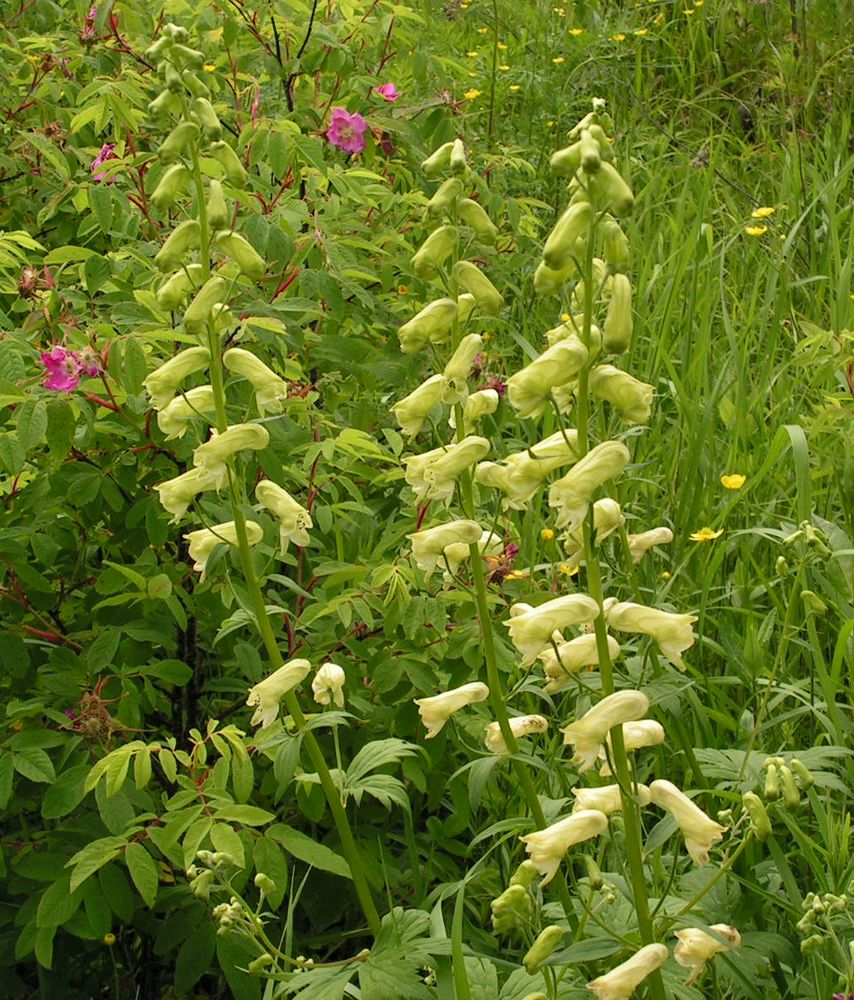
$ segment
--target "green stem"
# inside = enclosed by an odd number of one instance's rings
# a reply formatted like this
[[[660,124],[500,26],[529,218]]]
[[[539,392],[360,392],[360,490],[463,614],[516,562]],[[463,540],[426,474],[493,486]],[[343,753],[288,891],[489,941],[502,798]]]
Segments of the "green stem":
[[[356,893],[371,932],[376,935],[380,928],[380,917],[368,886],[360,856],[340,795],[314,734],[306,728],[306,719],[292,690],[284,696],[287,709],[300,733],[325,795],[350,869]],[[246,529],[246,521],[232,468],[229,463],[229,490],[240,559],[257,624],[273,670],[282,666],[284,661],[272,628],[258,577],[256,573]],[[210,371],[218,432],[224,431],[228,427],[222,362],[217,334],[212,319],[208,325],[208,341],[211,358]],[[205,191],[199,163],[198,149],[192,149],[192,173],[196,190],[200,233],[200,253],[204,281],[210,276],[210,229],[207,218]]]

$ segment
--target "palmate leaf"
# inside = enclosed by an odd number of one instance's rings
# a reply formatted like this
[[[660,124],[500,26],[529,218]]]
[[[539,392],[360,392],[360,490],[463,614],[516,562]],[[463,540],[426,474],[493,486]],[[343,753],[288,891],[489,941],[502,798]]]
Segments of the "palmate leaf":
[[[406,910],[397,906],[392,912],[384,916],[371,954],[359,968],[359,983],[365,997],[393,997],[397,1000],[426,1000],[434,995],[424,984],[421,969],[430,964],[433,955],[448,953],[452,944],[447,938],[429,938],[430,915],[421,910]]]
[[[362,747],[353,759],[346,771],[346,785],[354,784],[371,772],[385,765],[398,762],[419,752],[419,748],[403,740],[391,738],[371,742]]]

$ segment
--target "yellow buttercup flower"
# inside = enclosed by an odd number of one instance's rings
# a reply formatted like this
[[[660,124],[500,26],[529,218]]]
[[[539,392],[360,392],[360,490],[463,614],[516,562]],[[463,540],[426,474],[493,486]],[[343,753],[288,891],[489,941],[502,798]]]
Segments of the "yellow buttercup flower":
[[[560,56],[553,58],[552,61],[554,64],[559,65],[563,63],[564,61],[564,57]]]
[[[619,43],[626,39],[626,35],[623,33],[617,33],[612,36],[612,40]]]
[[[555,532],[549,528],[545,528],[541,530],[540,535],[541,539],[545,541],[552,541],[555,537]]]
[[[477,51],[469,51],[465,53],[468,58],[475,58],[479,55]]]
[[[520,85],[510,85],[508,89],[512,92],[516,92],[520,90]]]
[[[509,71],[511,67],[506,64],[502,64],[497,67],[501,71]]]
[[[205,71],[210,73],[214,72],[216,68],[214,64],[206,64],[205,63],[204,68]]]
[[[720,477],[721,483],[726,489],[737,490],[741,489],[746,481],[746,476],[739,474],[725,474]]]
[[[686,16],[691,16],[695,14],[697,12],[693,9],[687,9],[683,11]]]
[[[690,540],[698,542],[707,542],[716,539],[722,534],[724,529],[720,529],[716,531],[709,527],[703,527],[689,536]]]
[[[776,208],[768,206],[757,207],[751,214],[751,217],[755,219],[764,219],[769,217],[774,214]]]
[[[473,100],[480,96],[481,91],[475,88],[472,88],[464,93],[464,98],[469,100]]]
[[[636,36],[642,37],[648,34],[649,29],[645,28],[644,28],[633,31]]]
[[[497,48],[500,50],[506,50],[508,47],[505,43],[499,42],[497,44]]]
[[[485,26],[476,29],[478,33],[483,34],[487,33],[489,29]]]
[[[744,229],[746,234],[753,237],[757,237],[761,236],[767,232],[767,226],[749,226]]]
[[[576,27],[569,29],[569,34],[574,37],[577,37],[583,34],[583,29]]]

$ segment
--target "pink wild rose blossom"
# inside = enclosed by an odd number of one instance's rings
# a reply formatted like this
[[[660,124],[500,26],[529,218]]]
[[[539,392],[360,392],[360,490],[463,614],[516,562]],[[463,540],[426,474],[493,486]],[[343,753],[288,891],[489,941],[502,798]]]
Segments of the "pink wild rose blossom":
[[[58,392],[71,392],[78,386],[81,376],[97,377],[101,370],[96,353],[89,346],[81,352],[67,349],[55,344],[50,350],[39,354],[48,376],[43,384],[46,389]]]
[[[367,121],[358,113],[351,114],[341,107],[332,109],[331,123],[327,132],[328,141],[333,145],[349,153],[357,153],[362,151],[366,144],[364,134],[368,127]]]
[[[398,100],[401,96],[393,83],[387,83],[373,88],[374,92],[382,96],[386,101],[391,102]]]
[[[108,184],[113,184],[115,179],[111,177],[108,178],[106,172],[98,170],[102,165],[109,160],[118,158],[115,152],[115,145],[109,143],[103,145],[97,157],[92,161],[91,168],[93,175],[93,181],[100,183],[106,180]]]

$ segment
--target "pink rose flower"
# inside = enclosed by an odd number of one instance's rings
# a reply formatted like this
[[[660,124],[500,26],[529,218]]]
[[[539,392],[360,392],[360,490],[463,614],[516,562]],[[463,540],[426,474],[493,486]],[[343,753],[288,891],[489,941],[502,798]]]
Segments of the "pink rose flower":
[[[115,148],[114,144],[103,144],[98,156],[92,161],[91,168],[93,175],[93,181],[99,183],[106,180],[108,184],[114,184],[114,178],[108,178],[106,172],[99,170],[103,163],[109,160],[118,158],[114,152]]]
[[[357,153],[362,151],[366,144],[364,134],[368,127],[367,121],[358,113],[349,114],[344,108],[333,108],[331,116],[331,123],[327,132],[328,141],[333,145],[349,153]]]
[[[44,383],[44,387],[52,391],[69,392],[75,389],[79,383],[82,370],[79,357],[76,352],[68,350],[60,346],[53,346],[50,351],[40,353],[41,360],[47,371],[48,376]]]
[[[401,96],[393,83],[387,83],[373,88],[374,92],[381,95],[386,101],[391,102],[398,100]]]

